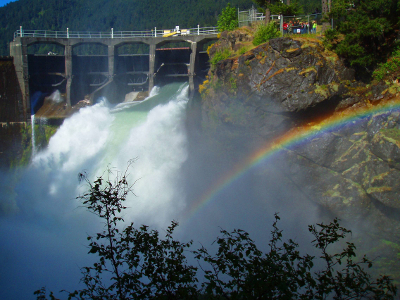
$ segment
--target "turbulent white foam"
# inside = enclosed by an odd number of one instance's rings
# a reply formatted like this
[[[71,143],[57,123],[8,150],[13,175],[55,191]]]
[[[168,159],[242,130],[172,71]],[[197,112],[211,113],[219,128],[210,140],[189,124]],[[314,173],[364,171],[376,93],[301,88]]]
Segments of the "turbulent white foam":
[[[137,180],[134,189],[136,196],[131,196],[128,200],[128,206],[133,207],[126,212],[133,219],[151,220],[160,225],[164,225],[170,221],[175,213],[177,213],[183,208],[184,200],[181,189],[179,188],[181,180],[179,171],[183,162],[187,159],[186,134],[184,127],[183,118],[187,101],[188,86],[180,90],[179,95],[173,100],[164,105],[157,106],[150,111],[144,123],[132,129],[125,143],[121,148],[115,164],[119,170],[124,170],[127,160],[137,157],[136,162],[132,165],[131,182]]]
[[[112,112],[116,112],[124,110],[128,108],[130,108],[139,104],[143,102],[144,101],[134,101],[130,102],[124,102],[116,105],[112,110]]]
[[[149,94],[149,98],[152,97],[153,97],[158,94],[159,94],[160,90],[160,87],[158,86],[154,86],[150,92]]]
[[[58,90],[55,91],[47,98],[56,103],[60,103],[64,100],[61,97],[60,91]]]
[[[98,104],[91,107],[84,108],[65,121],[56,133],[50,140],[46,150],[36,155],[33,160],[33,166],[39,173],[52,174],[47,183],[50,194],[57,196],[59,189],[69,185],[71,189],[77,183],[76,177],[78,173],[91,168],[100,155],[106,144],[109,134],[109,129],[114,118],[110,113],[108,108],[102,104]],[[75,196],[71,193],[70,197]]]
[[[171,99],[167,99],[166,104],[156,106],[149,112],[126,110],[115,113],[104,103],[81,109],[78,113],[67,119],[51,139],[46,150],[36,155],[33,160],[33,166],[46,180],[48,193],[54,197],[65,197],[74,198],[76,194],[84,192],[87,187],[78,187],[77,174],[86,170],[92,181],[109,167],[122,171],[126,169],[129,160],[138,158],[129,171],[131,175],[130,182],[137,181],[133,189],[137,197],[133,196],[128,199],[128,206],[133,208],[128,211],[131,220],[139,218],[148,223],[163,225],[173,218],[172,214],[183,208],[183,199],[179,186],[179,171],[182,164],[187,159],[186,140],[183,119],[188,98],[188,85],[183,85]],[[159,89],[153,89],[150,98],[158,94]]]
[[[105,146],[108,135],[109,128],[114,117],[109,113],[109,109],[100,104],[90,107],[84,108],[70,118],[66,119],[55,135],[51,138],[47,149],[43,152],[38,154],[33,161],[34,164],[47,164],[51,163],[61,171],[68,171],[76,169],[85,164],[83,163],[95,155]]]
[[[123,102],[116,105],[112,110],[112,112],[117,112],[122,111],[126,109],[130,108],[144,102],[159,94],[160,87],[156,86],[150,91],[150,92],[148,97],[141,101],[137,101]]]

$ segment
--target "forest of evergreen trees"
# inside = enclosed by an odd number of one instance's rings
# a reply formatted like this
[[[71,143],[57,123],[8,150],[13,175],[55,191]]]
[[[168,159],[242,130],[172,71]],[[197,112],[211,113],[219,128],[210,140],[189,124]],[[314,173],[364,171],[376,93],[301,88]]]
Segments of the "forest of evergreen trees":
[[[14,32],[21,26],[28,30],[64,30],[68,28],[73,31],[108,31],[113,27],[115,31],[130,30],[149,30],[155,27],[162,28],[172,28],[178,25],[182,27],[211,26],[216,26],[218,15],[229,1],[233,7],[237,7],[243,10],[248,9],[255,3],[251,0],[166,0],[162,1],[154,0],[92,0],[88,1],[82,0],[18,0],[0,8],[0,55],[9,55],[9,42],[12,41]],[[321,7],[321,0],[300,0],[299,2],[303,7],[305,13],[314,11],[316,7]]]

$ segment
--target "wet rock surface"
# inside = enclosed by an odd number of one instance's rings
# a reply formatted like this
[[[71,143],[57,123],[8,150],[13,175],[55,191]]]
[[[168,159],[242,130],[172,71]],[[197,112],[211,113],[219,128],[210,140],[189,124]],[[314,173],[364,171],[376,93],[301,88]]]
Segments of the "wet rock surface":
[[[384,224],[386,228],[391,228],[388,238],[392,238],[400,228],[400,170],[397,165],[400,143],[396,140],[400,130],[399,112],[380,113],[360,120],[356,127],[349,125],[330,132],[324,132],[296,147],[286,149],[281,158],[281,163],[286,171],[288,178],[298,186],[305,187],[310,198],[326,207],[337,215],[347,219],[370,222]],[[290,172],[294,166],[301,171],[294,173]]]
[[[264,145],[305,123],[318,124],[318,120],[361,105],[371,105],[400,95],[389,95],[387,85],[383,83],[370,87],[367,93],[364,83],[355,81],[354,72],[346,67],[336,55],[326,50],[320,42],[303,39],[279,38],[274,39],[243,54],[217,63],[209,75],[202,103],[204,129],[217,128],[247,142],[249,148]],[[284,147],[265,168],[264,174],[268,173],[268,168],[277,169],[284,174],[281,184],[292,190],[294,195],[303,195],[331,214],[349,222],[368,234],[374,241],[371,249],[396,253],[400,236],[400,114],[394,99],[393,109],[357,116],[341,125],[328,129],[322,127],[320,131],[298,144]],[[398,272],[393,270],[399,265],[392,261],[391,273],[398,277]],[[267,176],[261,180],[269,181]]]

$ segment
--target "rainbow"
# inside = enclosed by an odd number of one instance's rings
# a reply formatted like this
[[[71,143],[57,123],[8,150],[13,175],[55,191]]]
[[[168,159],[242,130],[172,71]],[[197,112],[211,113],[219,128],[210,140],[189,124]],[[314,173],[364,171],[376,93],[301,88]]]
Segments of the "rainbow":
[[[322,121],[290,131],[271,142],[267,143],[236,165],[228,172],[220,178],[202,194],[200,198],[193,202],[187,211],[185,221],[189,220],[197,213],[203,209],[213,201],[217,195],[239,180],[250,170],[259,164],[264,163],[275,154],[279,153],[283,149],[288,149],[324,133],[335,131],[344,125],[357,122],[374,114],[387,113],[400,110],[400,103],[396,101],[392,101],[378,105],[370,105],[366,108],[360,108],[338,113]]]

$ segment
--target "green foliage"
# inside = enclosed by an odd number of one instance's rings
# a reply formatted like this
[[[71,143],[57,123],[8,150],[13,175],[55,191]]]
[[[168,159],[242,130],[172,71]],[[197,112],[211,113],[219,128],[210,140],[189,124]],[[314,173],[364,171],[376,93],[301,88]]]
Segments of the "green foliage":
[[[353,2],[345,0],[339,0],[333,2],[331,11],[329,17],[336,20],[335,34],[332,32],[325,36],[326,41],[337,54],[347,59],[348,63],[359,70],[363,70],[371,74],[372,69],[379,63],[385,60],[393,49],[395,36],[393,32],[399,21],[399,13],[398,15],[399,4],[398,0],[364,0]]]
[[[197,268],[187,265],[184,252],[193,242],[181,243],[173,239],[172,234],[178,224],[174,222],[167,228],[165,239],[159,238],[159,232],[155,230],[150,230],[144,225],[137,229],[131,224],[120,231],[117,225],[122,221],[121,212],[126,208],[123,204],[128,194],[132,192],[132,187],[127,183],[126,173],[121,176],[117,174],[114,180],[105,180],[100,176],[92,185],[84,174],[80,174],[80,179],[85,179],[89,186],[89,192],[79,197],[88,210],[98,216],[105,221],[105,229],[94,237],[89,236],[89,254],[97,254],[100,260],[91,267],[82,268],[83,277],[82,282],[86,285],[85,289],[69,293],[69,298],[75,297],[79,299],[187,299],[196,293],[195,285],[196,281],[195,275]],[[101,278],[107,273],[111,274],[111,281],[109,285],[101,284]]]
[[[397,79],[400,75],[400,49],[396,49],[392,54],[390,58],[384,63],[379,64],[378,66],[379,67],[374,70],[373,75],[373,79],[380,81],[384,79],[389,78],[393,80]]]
[[[238,52],[241,56],[242,55],[246,53],[247,51],[246,47],[241,47]]]
[[[314,257],[307,254],[302,256],[298,250],[298,244],[291,239],[287,242],[282,242],[282,231],[276,226],[280,216],[276,215],[269,245],[269,252],[265,253],[259,250],[246,231],[235,230],[231,233],[221,230],[222,236],[216,240],[218,247],[216,256],[210,255],[207,249],[203,247],[196,252],[196,258],[204,261],[210,268],[203,268],[206,280],[202,285],[207,295],[211,298],[218,296],[230,299],[245,299],[249,297],[257,299],[361,299],[369,297],[376,299],[394,299],[397,290],[388,277],[382,276],[375,280],[371,280],[371,276],[363,269],[364,265],[370,268],[373,264],[365,257],[359,262],[352,261],[355,256],[355,245],[347,242],[347,247],[337,254],[329,254],[328,248],[345,237],[350,231],[340,226],[337,219],[326,225],[322,223],[315,226],[309,226],[309,230],[314,237],[313,244],[321,253],[320,257],[325,265],[322,269],[316,272],[311,272],[314,265]]]
[[[339,34],[337,30],[331,29],[327,29],[324,34],[325,36],[324,40],[323,41],[324,46],[329,50],[333,50],[334,48],[334,44],[336,44],[337,43],[339,38]]]
[[[289,5],[286,4],[279,0],[272,1],[270,0],[253,0],[253,2],[254,2],[261,7],[264,12],[267,7],[270,10],[271,14],[276,15],[292,16],[297,15],[303,14],[303,6],[296,0],[292,0]]]
[[[20,128],[21,142],[21,146],[22,152],[11,160],[10,165],[11,168],[23,167],[28,165],[31,161],[32,155],[32,126],[25,126]],[[57,126],[40,124],[35,124],[34,128],[35,132],[35,142],[37,149],[35,150],[39,151],[47,146],[52,135],[54,135],[58,128]]]
[[[282,36],[275,22],[271,22],[267,24],[263,24],[258,27],[254,35],[253,44],[256,46],[266,42],[271,39],[274,38]]]
[[[322,10],[322,1],[318,0],[299,0],[299,5],[302,6],[303,10],[305,14],[312,14],[316,12],[317,11],[321,12]]]
[[[234,6],[233,8],[229,2],[226,7],[222,10],[221,14],[218,17],[217,25],[220,32],[225,31],[231,31],[237,28],[239,24],[238,23],[238,19],[237,12]]]
[[[396,141],[400,141],[400,130],[397,128],[383,128],[385,129],[381,129],[380,132],[381,133],[385,136],[389,138],[394,139]]]
[[[206,0],[202,1],[170,0],[161,1],[157,0],[138,1],[120,0],[105,1],[101,0],[49,0],[45,1],[39,0],[21,1],[13,1],[0,9],[0,55],[9,55],[8,43],[12,41],[14,32],[21,26],[27,30],[64,30],[68,27],[70,31],[97,31],[110,32],[112,27],[116,31],[144,30],[159,29],[173,29],[177,24],[182,28],[196,28],[198,24],[202,27],[217,26],[217,14],[230,2],[234,8],[249,9],[252,4],[251,0],[224,0],[216,1]]]
[[[297,249],[297,245],[293,240],[289,240],[289,242],[278,245],[282,238],[282,231],[278,229],[277,224],[279,218],[276,214],[276,219],[273,225],[272,237],[269,243],[269,252],[265,253],[258,249],[253,240],[250,238],[248,233],[242,230],[235,230],[231,233],[224,230],[221,231],[222,237],[217,238],[216,242],[219,247],[215,256],[211,255],[206,248],[203,247],[196,252],[196,258],[205,262],[210,268],[202,267],[205,273],[205,277],[206,281],[202,284],[206,294],[211,298],[215,295],[229,299],[248,299],[250,294],[253,299],[299,299],[300,287],[304,286],[306,278],[302,278],[305,274],[304,270],[309,270],[312,266],[313,257],[308,255],[301,257]]]
[[[227,59],[231,54],[231,51],[227,48],[223,49],[225,50],[219,51],[218,51],[210,58],[210,62],[213,67],[220,61]]]
[[[391,283],[391,279],[386,276],[380,276],[374,281],[371,276],[363,267],[372,268],[372,262],[364,255],[360,261],[353,261],[356,257],[356,246],[352,243],[346,241],[346,246],[341,253],[330,254],[329,247],[341,239],[345,238],[352,231],[340,226],[336,218],[331,224],[317,224],[318,228],[315,226],[309,226],[309,230],[314,237],[313,244],[321,253],[320,257],[325,264],[325,269],[315,272],[315,286],[312,285],[312,289],[306,292],[308,295],[312,295],[312,299],[325,299],[324,295],[333,295],[333,299],[362,299],[366,298],[373,299],[393,299],[397,292],[397,288]]]
[[[204,279],[200,285],[197,282],[197,267],[188,265],[186,255],[193,242],[182,243],[173,239],[172,234],[178,224],[174,222],[168,227],[164,240],[160,237],[159,232],[144,225],[137,229],[131,224],[120,230],[123,220],[120,214],[127,208],[123,204],[128,194],[132,192],[132,187],[127,182],[125,174],[115,176],[115,180],[106,180],[100,177],[92,183],[81,173],[80,178],[89,184],[89,191],[79,197],[88,210],[101,218],[104,222],[104,230],[93,237],[89,236],[89,254],[96,254],[100,259],[91,267],[84,267],[82,281],[87,288],[69,293],[69,299],[240,299],[393,299],[398,291],[388,276],[379,276],[375,281],[363,267],[371,268],[372,262],[364,256],[360,261],[354,261],[356,248],[353,243],[347,242],[345,248],[339,253],[331,254],[331,247],[351,232],[340,226],[337,219],[328,224],[319,224],[308,228],[314,238],[312,244],[319,251],[318,269],[314,271],[315,257],[308,254],[301,255],[297,243],[290,239],[286,242],[282,241],[283,234],[277,225],[280,218],[276,214],[272,230],[267,252],[260,251],[247,232],[239,229],[232,232],[221,230],[222,236],[216,239],[217,249],[213,255],[204,247],[192,252],[204,274]],[[46,292],[44,288],[34,292],[38,299],[46,299]],[[110,281],[102,280],[109,273]]]
[[[300,15],[304,13],[303,10],[302,6],[299,5],[298,1],[294,0],[292,0],[289,5],[286,4],[279,1],[277,1],[273,3],[267,5],[267,8],[269,8],[271,12],[271,14],[275,15],[279,15],[290,16]]]
[[[229,80],[230,86],[232,91],[236,91],[237,89],[237,85],[236,81],[232,76]]]

